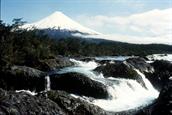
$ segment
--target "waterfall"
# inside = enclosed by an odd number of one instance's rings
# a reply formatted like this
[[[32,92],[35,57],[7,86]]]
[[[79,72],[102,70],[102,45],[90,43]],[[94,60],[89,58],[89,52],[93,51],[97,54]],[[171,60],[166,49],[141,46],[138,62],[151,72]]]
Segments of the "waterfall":
[[[155,89],[154,88],[150,82],[145,76],[145,75],[138,70],[139,69],[134,69],[142,78],[145,84],[149,91],[153,92],[151,93],[157,95],[158,91]]]
[[[83,67],[89,70],[91,70],[95,69],[98,65],[95,61],[91,61],[87,62],[79,61],[74,59],[70,59],[70,61],[72,61],[76,66]]]
[[[109,78],[105,78],[103,74],[101,73],[97,73],[93,72],[93,68],[94,69],[98,66],[100,66],[95,62],[94,61],[88,62],[77,61],[73,59],[72,58],[72,63],[73,61],[76,65],[77,66],[65,68],[60,71],[60,73],[76,72],[84,74],[85,76],[98,82],[100,82],[107,86],[107,89],[109,93],[111,96],[111,98],[107,99],[94,99],[91,103],[100,107],[108,111],[118,112],[132,109],[136,109],[140,107],[143,107],[151,103],[158,97],[159,93],[158,91],[154,89],[152,85],[149,81],[145,76],[145,75],[138,70],[136,68],[135,70],[141,77],[147,88],[147,89],[141,85],[138,81],[131,79],[117,78],[113,78],[113,76]],[[88,99],[77,96],[74,96],[85,100],[89,102],[89,100]]]
[[[157,90],[155,90],[149,81],[138,69],[137,71],[141,76],[147,88],[148,89],[144,88],[140,83],[139,84],[136,80],[119,78],[109,78],[112,80],[119,81],[119,84],[115,84],[115,82],[112,86],[108,86],[108,91],[110,95],[111,93],[112,99],[108,100],[102,99],[98,99],[94,100],[93,104],[94,104],[108,111],[118,112],[132,109],[136,109],[140,107],[143,107],[151,103],[152,101],[158,97],[159,93]]]
[[[45,87],[46,85],[45,91],[50,91],[51,89],[50,84],[51,86],[50,77],[47,75],[45,78]]]

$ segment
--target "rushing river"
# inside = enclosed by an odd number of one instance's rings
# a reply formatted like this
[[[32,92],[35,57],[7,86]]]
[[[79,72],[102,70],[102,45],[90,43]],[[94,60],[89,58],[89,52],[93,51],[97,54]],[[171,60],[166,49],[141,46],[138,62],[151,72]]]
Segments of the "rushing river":
[[[141,77],[145,84],[147,88],[147,89],[135,80],[131,79],[117,78],[113,78],[113,76],[106,79],[102,73],[98,73],[93,71],[96,67],[100,66],[99,64],[94,61],[85,62],[81,61],[76,61],[78,60],[71,59],[71,61],[75,63],[75,66],[61,69],[62,70],[57,73],[63,74],[61,73],[76,72],[81,73],[90,78],[94,80],[102,83],[107,86],[107,89],[109,93],[111,96],[111,98],[107,99],[96,99],[90,102],[87,97],[82,97],[75,95],[71,94],[76,98],[80,98],[86,100],[91,103],[96,105],[104,109],[105,110],[114,112],[118,112],[132,109],[136,109],[140,107],[143,107],[151,103],[158,97],[159,93],[156,89],[155,90],[147,78],[146,80],[146,78],[145,75],[138,70],[136,69],[134,69]],[[121,61],[125,61],[123,60],[128,59],[128,57],[123,57],[118,59]],[[106,59],[112,60],[116,60],[115,58],[111,57],[106,57]],[[96,59],[98,60],[103,60],[103,57],[99,58]]]
[[[91,79],[101,83],[107,86],[107,90],[110,96],[110,98],[106,99],[91,99],[91,100],[87,97],[83,96],[83,97],[77,95],[71,94],[71,96],[85,100],[88,102],[98,106],[102,108],[107,111],[116,112],[131,110],[135,109],[139,109],[146,106],[150,104],[156,99],[158,98],[159,94],[159,92],[154,88],[150,82],[145,76],[145,75],[138,70],[134,69],[142,79],[145,85],[145,87],[137,81],[133,79],[117,78],[115,78],[112,76],[108,78],[106,77],[101,73],[100,73],[93,71],[96,67],[101,66],[100,64],[95,61],[87,61],[89,62],[80,61],[73,59],[69,59],[76,65],[71,67],[66,67],[62,69],[59,71],[55,71],[55,73],[61,74],[65,73],[74,72],[81,73],[85,75],[85,77],[89,77]],[[95,59],[99,61],[104,60],[109,60],[109,63],[113,63],[113,61],[124,61],[132,56],[114,56],[110,57],[106,56],[107,57],[96,57]],[[172,54],[166,55],[155,54],[155,55],[146,56],[151,62],[155,60],[160,60],[162,59],[167,60],[172,62]],[[45,79],[46,83],[46,87],[45,91],[47,91],[51,90],[51,84],[50,77],[46,75]],[[25,91],[31,94],[35,95],[36,94],[29,91]],[[16,91],[19,92],[21,91]]]
[[[148,55],[147,57],[148,59],[153,61],[156,60],[166,60],[171,62],[172,64],[172,54],[155,54],[151,55]]]

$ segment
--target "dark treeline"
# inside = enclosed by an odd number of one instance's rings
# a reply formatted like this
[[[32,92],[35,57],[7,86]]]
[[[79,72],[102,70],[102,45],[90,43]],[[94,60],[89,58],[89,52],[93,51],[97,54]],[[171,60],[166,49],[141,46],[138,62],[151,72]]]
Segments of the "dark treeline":
[[[62,38],[54,39],[53,39],[44,34],[43,35],[43,31],[35,30],[29,31],[17,29],[19,28],[17,27],[24,23],[19,20],[14,20],[14,24],[10,25],[7,25],[1,21],[0,24],[0,62],[1,66],[9,64],[13,64],[26,65],[29,63],[33,61],[46,59],[53,58],[58,55],[69,56],[95,56],[116,55],[137,55],[144,56],[149,54],[158,53],[172,53],[172,46],[168,45],[153,44],[147,45],[142,45],[123,43],[119,42],[105,41],[104,40],[97,42],[92,42],[93,40],[92,41],[86,40],[79,38],[70,37],[61,39]],[[42,34],[37,34],[40,33]]]

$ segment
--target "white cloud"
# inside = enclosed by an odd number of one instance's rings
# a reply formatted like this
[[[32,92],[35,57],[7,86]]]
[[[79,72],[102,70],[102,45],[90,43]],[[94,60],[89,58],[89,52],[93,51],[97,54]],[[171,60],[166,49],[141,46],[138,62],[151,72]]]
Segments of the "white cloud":
[[[107,35],[103,34],[105,35],[91,35],[85,36],[85,35],[81,37],[90,38],[92,38],[103,39],[115,41],[124,42],[138,44],[149,44],[153,43],[158,44],[165,44],[172,45],[172,37],[171,39],[168,35],[166,36],[161,36],[157,37],[143,36],[145,37],[141,36],[142,37],[138,36],[132,36],[128,35],[114,34]],[[80,36],[82,35],[77,35]]]
[[[138,14],[134,14],[129,16],[121,17],[122,16],[117,16],[113,17],[100,15],[99,16],[95,16],[89,17],[91,16],[82,16],[78,17],[78,20],[82,20],[80,22],[89,27],[101,32],[105,34],[115,34],[116,36],[122,38],[122,40],[127,39],[128,41],[132,40],[131,41],[135,40],[141,42],[141,41],[145,41],[146,43],[150,42],[151,43],[159,42],[159,43],[163,42],[171,43],[172,45],[172,8],[168,8],[170,9],[160,10],[156,9],[148,12]]]
[[[104,3],[118,4],[130,7],[141,8],[143,8],[144,7],[146,2],[142,0],[98,0],[99,2]]]

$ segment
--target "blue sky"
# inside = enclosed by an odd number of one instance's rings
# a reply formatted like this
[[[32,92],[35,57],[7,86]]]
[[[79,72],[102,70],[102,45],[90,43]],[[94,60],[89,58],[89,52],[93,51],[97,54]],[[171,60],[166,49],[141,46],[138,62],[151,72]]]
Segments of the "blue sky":
[[[60,11],[74,19],[79,15],[83,14],[92,16],[97,15],[119,16],[123,16],[128,15],[135,13],[144,12],[153,9],[165,9],[171,7],[172,7],[172,0],[1,0],[2,4],[1,12],[2,14],[2,18],[5,22],[10,23],[13,18],[16,18],[23,17],[25,21],[32,22],[38,20],[46,16],[47,16],[56,11]]]
[[[29,23],[37,21],[51,14],[56,11],[60,11],[74,20],[85,26],[95,30],[101,33],[110,35],[109,39],[118,40],[130,42],[135,43],[135,42],[144,43],[161,43],[172,44],[172,4],[172,0],[1,0],[1,17],[3,21],[10,24],[13,18],[21,18]]]

